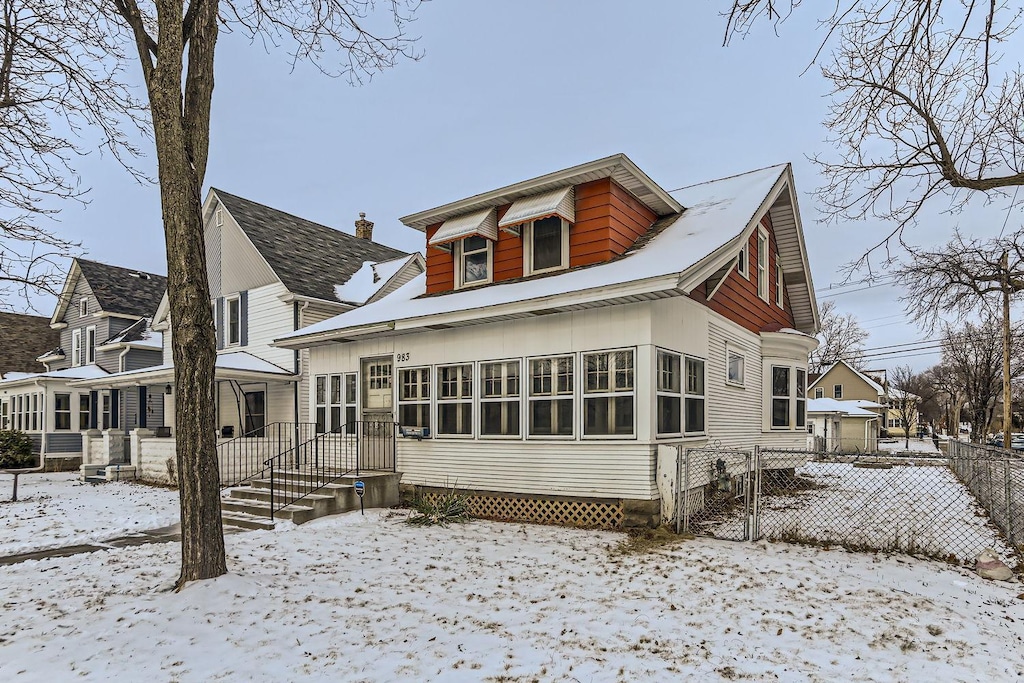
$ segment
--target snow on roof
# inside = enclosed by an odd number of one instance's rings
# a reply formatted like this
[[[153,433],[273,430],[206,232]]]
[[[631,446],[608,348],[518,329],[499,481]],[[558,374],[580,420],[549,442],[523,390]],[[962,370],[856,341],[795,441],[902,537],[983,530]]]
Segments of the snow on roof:
[[[881,404],[873,401],[860,399],[846,401],[853,404],[860,408],[881,408],[886,407]]]
[[[27,380],[48,379],[66,379],[70,380],[85,379],[94,379],[106,376],[110,373],[96,365],[86,365],[67,369],[38,373],[16,373],[12,372],[7,374],[0,384],[22,382]]]
[[[669,224],[645,246],[607,263],[568,271],[558,275],[507,283],[432,297],[418,298],[425,293],[426,275],[421,274],[394,292],[377,301],[283,336],[281,340],[457,311],[465,311],[571,293],[682,273],[741,235],[789,165],[783,164],[677,190],[670,194],[686,207],[682,214],[663,219]]]
[[[390,281],[398,271],[414,256],[404,256],[393,260],[377,262],[364,261],[362,267],[357,271],[343,284],[335,286],[335,295],[338,300],[345,303],[362,304],[368,300]]]
[[[844,415],[854,417],[878,417],[877,413],[862,408],[854,405],[855,401],[842,401],[831,398],[818,398],[808,400],[807,413],[841,413]]]
[[[284,375],[291,376],[293,373],[265,360],[243,351],[234,351],[218,355],[215,364],[215,368],[221,370],[231,370]],[[163,373],[174,369],[173,363],[155,366],[151,366],[138,369],[105,375],[103,379],[116,380],[128,377]],[[81,379],[93,379],[93,377],[84,377]]]

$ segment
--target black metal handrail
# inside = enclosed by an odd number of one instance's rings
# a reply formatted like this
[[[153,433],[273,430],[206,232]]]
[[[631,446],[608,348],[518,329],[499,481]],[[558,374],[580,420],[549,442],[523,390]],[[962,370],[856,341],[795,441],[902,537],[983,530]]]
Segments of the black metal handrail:
[[[218,445],[217,450],[221,488],[236,486],[267,474],[266,465],[268,457],[293,450],[297,444],[302,444],[316,438],[316,427],[314,423],[275,422],[249,432]]]
[[[265,461],[264,467],[269,470],[271,506],[271,519],[280,510],[322,489],[327,485],[347,475],[359,475],[361,471],[396,471],[396,436],[400,425],[392,421],[354,421],[341,426],[331,432],[321,434]]]

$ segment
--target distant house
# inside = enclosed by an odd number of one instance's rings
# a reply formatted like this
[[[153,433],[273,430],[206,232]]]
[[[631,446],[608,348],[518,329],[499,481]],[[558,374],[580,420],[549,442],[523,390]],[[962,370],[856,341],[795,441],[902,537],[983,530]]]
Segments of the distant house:
[[[905,426],[899,412],[892,407],[895,399],[903,396],[902,392],[888,385],[885,369],[861,371],[845,361],[839,361],[828,367],[810,386],[811,399],[831,398],[840,401],[862,401],[859,407],[868,409],[875,413],[880,419],[879,429],[891,436],[905,436],[909,426],[911,435],[915,433],[918,421],[917,409],[913,409],[911,424]],[[866,406],[863,402],[871,403]]]
[[[401,219],[424,234],[427,271],[384,298],[277,338],[278,348],[310,351],[311,388],[303,397],[326,445],[354,421],[396,421],[401,428],[396,461],[405,486],[427,490],[453,482],[475,492],[478,503],[490,516],[538,520],[559,518],[577,523],[646,524],[658,520],[660,505],[656,468],[659,445],[805,447],[807,363],[819,322],[790,165],[785,164],[667,192],[622,154],[470,196]],[[353,391],[335,393],[326,389],[342,384]]]
[[[82,433],[90,429],[104,429],[122,434],[150,420],[160,420],[163,402],[147,396],[144,391],[92,391],[70,385],[74,381],[154,365],[160,362],[161,337],[149,330],[148,321],[155,313],[166,284],[164,276],[78,258],[73,261],[49,325],[59,336],[57,343],[36,358],[45,370],[19,375],[10,372],[0,384],[0,425],[28,432],[40,453],[55,467],[75,466],[82,455]]]
[[[880,404],[869,401],[856,400],[842,401],[825,397],[811,398],[808,403],[808,432],[812,435],[816,450],[831,452],[873,452],[877,450],[878,444],[880,416],[877,409],[882,408]]]
[[[60,345],[60,332],[51,328],[49,319],[42,316],[0,312],[0,379],[12,372],[25,373],[39,372],[42,368],[37,358],[46,351]]]
[[[217,189],[210,189],[204,205],[207,271],[217,344],[216,378],[217,428],[221,444],[236,439],[264,439],[271,424],[287,435],[312,420],[306,398],[309,390],[306,353],[271,346],[271,340],[387,295],[424,271],[422,256],[403,252],[372,241],[373,223],[360,216],[355,236]],[[173,437],[175,408],[174,369],[171,344],[174,327],[168,300],[164,295],[154,315],[153,328],[163,334],[160,360],[152,366],[79,381],[75,386],[104,391],[143,389],[159,398],[162,405],[160,419],[147,421],[144,432],[136,435],[131,462],[138,475],[154,478],[167,477],[166,460],[175,454]],[[87,464],[91,470],[105,466],[111,457],[96,438]],[[122,468],[118,476],[132,476]]]

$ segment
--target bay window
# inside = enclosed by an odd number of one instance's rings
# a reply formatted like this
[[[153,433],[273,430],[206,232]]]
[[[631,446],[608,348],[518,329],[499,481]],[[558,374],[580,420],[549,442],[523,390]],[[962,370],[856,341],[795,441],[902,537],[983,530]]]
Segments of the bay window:
[[[790,374],[791,368],[780,366],[772,366],[771,385],[771,427],[776,428],[788,428],[790,424],[790,398],[791,394],[790,381]]]
[[[681,392],[681,374],[680,369],[681,355],[665,351],[657,351],[657,387],[656,391],[657,413],[657,436],[669,436],[681,434],[681,407],[682,403]]]
[[[521,434],[520,403],[520,361],[480,363],[480,435],[485,436],[508,436],[517,437]]]
[[[438,366],[437,371],[437,394],[438,405],[437,434],[454,435],[472,435],[473,381],[472,364],[460,364],[461,365]]]
[[[529,359],[530,380],[529,403],[529,436],[574,436],[574,356],[558,356],[553,357]]]
[[[705,383],[705,362],[701,359],[685,357],[685,388],[684,400],[685,410],[685,434],[699,434],[705,432],[706,412]]]
[[[398,398],[399,424],[403,427],[414,427],[426,429],[430,429],[430,368],[409,368],[399,370],[399,394]]]
[[[800,428],[806,426],[806,370],[802,369],[796,369],[796,427]]]
[[[634,355],[632,350],[583,354],[584,376],[584,413],[583,430],[584,436],[632,436],[634,432]]]

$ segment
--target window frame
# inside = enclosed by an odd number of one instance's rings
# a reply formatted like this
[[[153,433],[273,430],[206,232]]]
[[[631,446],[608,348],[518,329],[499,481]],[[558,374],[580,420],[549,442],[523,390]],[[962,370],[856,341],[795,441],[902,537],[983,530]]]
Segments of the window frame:
[[[91,395],[88,393],[82,393],[78,395],[79,397],[78,405],[79,425],[79,431],[85,431],[90,429],[90,423],[92,408]]]
[[[741,388],[745,388],[745,376],[746,354],[738,350],[730,344],[727,343],[725,357],[725,376],[727,385]],[[732,379],[730,375],[731,371],[731,362],[734,357],[740,360],[739,380]]]
[[[684,404],[682,381],[683,355],[678,352],[661,348],[655,348],[655,371],[656,375],[654,383],[655,393],[655,438],[678,438],[683,436],[684,424],[683,408]],[[678,423],[678,430],[672,431],[661,431],[660,417],[662,413],[661,408],[661,401],[663,399],[675,399],[678,403],[675,413]],[[668,388],[663,388],[663,369],[661,361],[662,356],[675,358],[675,390],[671,386],[671,381]]]
[[[616,348],[581,352],[580,365],[581,372],[580,383],[580,434],[582,440],[635,440],[637,436],[637,373],[636,362],[637,356],[636,347],[620,347]],[[605,434],[587,434],[587,400],[608,399],[610,409],[608,413],[610,421],[610,426],[614,427],[615,403],[613,399],[629,396],[632,400],[632,416],[630,433],[620,434],[613,433]],[[609,361],[607,369],[608,379],[608,388],[589,390],[587,385],[589,372],[587,359],[594,356],[607,356]],[[622,370],[617,363],[619,353],[628,353],[630,360],[628,369],[631,379],[629,390],[616,387],[618,374]]]
[[[770,366],[769,385],[769,424],[772,430],[780,430],[789,431],[793,429],[794,416],[793,412],[795,388],[795,367],[788,365],[773,364]],[[775,393],[775,369],[787,371],[786,390],[786,395]],[[785,399],[787,407],[785,424],[776,424],[774,408],[776,401]]]
[[[487,440],[521,440],[525,437],[524,420],[524,381],[523,370],[524,364],[522,358],[510,358],[506,359],[479,361],[477,369],[477,400],[479,404],[478,416],[476,422],[479,438]],[[515,434],[492,434],[484,432],[484,404],[516,404],[518,408],[517,430]],[[485,389],[485,366],[500,366],[501,374],[502,394],[498,396],[488,395]],[[509,379],[509,369],[510,365],[515,365],[517,372],[516,380],[517,386],[515,395],[508,392]]]
[[[843,400],[843,384],[833,384],[833,398],[837,400]]]
[[[81,297],[79,300],[79,317],[82,318],[87,317],[89,314],[88,297]]]
[[[435,405],[434,416],[437,437],[449,439],[473,439],[475,435],[475,398],[474,394],[475,366],[473,362],[441,364],[434,366],[434,401]],[[469,405],[468,432],[442,432],[441,407],[450,405]],[[451,368],[460,368],[456,381],[457,397],[445,397],[442,382],[442,371]],[[465,368],[469,368],[470,375],[467,381],[465,375]],[[469,396],[464,393],[467,383],[469,387]]]
[[[776,255],[776,284],[777,288],[776,295],[776,304],[780,309],[784,309],[784,276],[782,267],[777,254]]]
[[[493,259],[494,243],[488,238],[478,235],[473,235],[466,238],[457,240],[453,250],[455,270],[455,289],[462,289],[493,283]],[[486,266],[487,274],[484,279],[467,282],[465,278],[465,257],[470,254],[476,254],[485,251],[486,255]],[[465,248],[465,240],[471,237],[477,237],[485,241],[484,249],[477,249],[467,252]]]
[[[743,278],[749,280],[749,239],[745,240],[737,257],[736,264],[737,273]]]
[[[77,328],[72,331],[72,367],[79,367],[82,365],[83,349],[83,328]]]
[[[578,387],[577,354],[572,352],[525,357],[525,364],[526,395],[525,434],[526,440],[550,440],[567,441],[576,439],[579,416],[576,410]],[[534,434],[532,430],[532,403],[542,401],[553,404],[558,401],[570,401],[571,426],[569,434]],[[558,393],[557,389],[559,374],[557,364],[551,371],[551,392],[534,394],[534,386],[533,363],[544,361],[556,362],[565,359],[570,362],[571,382],[572,386],[568,392]],[[557,411],[551,415],[557,420]]]
[[[707,364],[706,359],[684,353],[681,365],[681,387],[683,395],[681,425],[685,437],[707,435]],[[687,418],[687,404],[688,400],[700,400],[703,406],[702,415],[702,430],[690,430]],[[701,394],[690,393],[688,383],[688,366],[689,362],[700,363],[701,371]]]
[[[824,398],[824,391],[823,387],[815,387],[814,390],[814,399]]]
[[[71,431],[73,408],[71,398],[72,394],[65,392],[53,393],[53,420],[54,431]],[[66,408],[62,409],[60,407],[61,399],[66,399]],[[61,426],[61,422],[65,422],[65,426]],[[59,415],[63,420],[58,419]]]
[[[430,438],[434,436],[433,426],[434,422],[433,393],[433,380],[434,372],[432,366],[412,366],[396,368],[398,374],[396,391],[397,395],[396,404],[396,419],[401,429],[408,426],[422,428],[427,430],[422,438]],[[427,425],[412,425],[405,423],[402,419],[402,408],[409,405],[416,406],[426,406]],[[413,372],[420,374],[415,383],[417,387],[417,395],[410,399],[405,398],[405,388],[407,384],[404,373]],[[426,389],[426,396],[422,396],[425,383]],[[425,372],[425,382],[423,377]]]
[[[770,302],[769,284],[768,280],[769,258],[769,239],[765,230],[759,226],[757,234],[757,294],[764,302]]]
[[[556,215],[544,218],[558,218],[561,222],[561,262],[558,266],[540,269],[533,269],[534,230],[535,224],[540,219],[528,221],[523,227],[523,258],[524,276],[567,270],[569,266],[570,255],[569,240],[571,225],[567,220]]]
[[[794,429],[800,430],[805,429],[808,422],[807,415],[807,403],[808,399],[807,392],[807,377],[808,373],[805,368],[798,367],[794,367],[794,380],[795,384],[794,391]]]
[[[225,297],[224,322],[225,326],[224,343],[225,347],[230,346],[241,346],[241,328],[242,324],[241,317],[241,299],[240,295],[236,294],[231,296]],[[233,329],[231,317],[231,310],[233,303],[236,307],[238,316]],[[236,338],[232,338],[233,331]]]
[[[96,335],[97,329],[95,325],[86,326],[82,344],[83,348],[82,357],[83,361],[82,365],[96,364]]]

